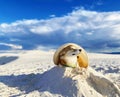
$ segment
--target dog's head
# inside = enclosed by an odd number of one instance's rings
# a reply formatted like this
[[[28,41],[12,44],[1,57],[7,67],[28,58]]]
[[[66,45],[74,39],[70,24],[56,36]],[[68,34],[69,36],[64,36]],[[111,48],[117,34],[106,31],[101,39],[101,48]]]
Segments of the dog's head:
[[[66,65],[72,67],[76,67],[78,63],[77,60],[77,56],[81,53],[82,49],[80,48],[76,48],[75,46],[71,45],[68,46],[61,51],[59,57],[59,64],[64,65]]]
[[[54,57],[54,63],[57,65],[64,65],[72,67],[76,67],[78,65],[76,64],[83,64],[85,63],[80,63],[80,62],[83,62],[84,60],[88,62],[87,58],[85,57],[87,57],[86,53],[84,49],[78,45],[71,43],[67,44],[66,44],[62,46],[55,52]],[[79,62],[79,63],[77,62],[79,61],[77,60],[81,60]]]

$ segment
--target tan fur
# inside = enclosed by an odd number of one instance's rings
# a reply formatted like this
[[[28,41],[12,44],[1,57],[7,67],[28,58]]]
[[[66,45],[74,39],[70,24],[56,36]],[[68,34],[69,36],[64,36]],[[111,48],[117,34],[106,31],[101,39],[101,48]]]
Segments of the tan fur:
[[[87,68],[88,66],[88,62],[86,62],[85,58],[82,56],[81,58],[80,53],[77,57],[77,59],[79,66],[83,68]]]
[[[64,57],[68,50],[72,50],[72,48],[73,50],[72,45],[70,45],[68,46],[62,50],[59,54],[58,64],[65,65],[66,63],[63,57]]]

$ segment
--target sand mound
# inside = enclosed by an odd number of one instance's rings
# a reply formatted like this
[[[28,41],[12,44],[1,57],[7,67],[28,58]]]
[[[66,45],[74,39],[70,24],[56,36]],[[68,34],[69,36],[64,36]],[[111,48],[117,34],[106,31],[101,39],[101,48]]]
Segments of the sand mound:
[[[98,73],[91,68],[89,68],[87,74],[77,74],[73,76],[71,76],[71,68],[68,67],[66,68],[55,67],[50,70],[46,72],[41,76],[40,81],[40,83],[36,85],[41,87],[39,88],[40,94],[41,96],[58,97],[58,96],[69,97],[120,97],[120,91],[118,87],[108,79],[106,78],[102,75]]]
[[[120,91],[117,86],[114,84],[115,83],[120,86],[120,65],[119,67],[120,59],[120,55],[115,55],[95,54],[89,54],[90,58],[90,66],[94,68],[96,70],[95,72],[92,68],[88,68],[88,72],[83,74],[77,74],[77,72],[75,72],[71,71],[71,68],[67,68],[53,67],[55,66],[52,61],[53,52],[33,51],[25,51],[27,52],[11,53],[4,53],[0,55],[0,97],[120,97]],[[111,78],[114,81],[114,83],[112,81],[105,77],[107,77]],[[104,74],[105,76],[101,75]]]

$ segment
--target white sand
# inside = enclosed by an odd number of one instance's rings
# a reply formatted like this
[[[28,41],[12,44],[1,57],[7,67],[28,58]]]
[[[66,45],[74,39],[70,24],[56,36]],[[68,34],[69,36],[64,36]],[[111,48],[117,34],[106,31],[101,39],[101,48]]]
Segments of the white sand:
[[[88,69],[86,74],[76,74],[73,76],[71,76],[71,68],[64,68],[56,67],[53,63],[52,59],[53,55],[54,52],[50,51],[51,52],[37,51],[21,51],[16,53],[16,50],[15,52],[1,53],[0,56],[0,97],[120,97],[120,87],[120,55],[100,54],[89,54],[90,66]]]

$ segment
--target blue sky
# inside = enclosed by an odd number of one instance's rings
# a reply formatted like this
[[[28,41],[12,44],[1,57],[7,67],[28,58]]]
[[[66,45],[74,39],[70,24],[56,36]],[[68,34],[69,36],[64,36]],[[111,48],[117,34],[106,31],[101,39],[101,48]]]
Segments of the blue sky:
[[[120,1],[115,2],[114,0],[0,0],[0,50],[23,49],[52,49],[56,48],[61,45],[68,42],[73,42],[78,44],[85,48],[86,50],[91,51],[102,51],[100,52],[109,51],[120,51]]]

